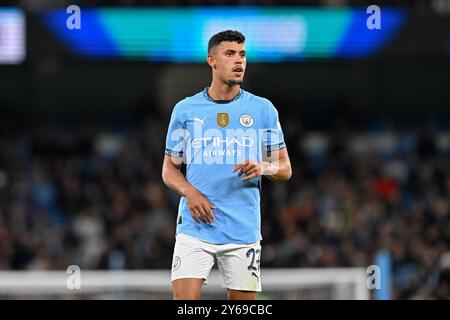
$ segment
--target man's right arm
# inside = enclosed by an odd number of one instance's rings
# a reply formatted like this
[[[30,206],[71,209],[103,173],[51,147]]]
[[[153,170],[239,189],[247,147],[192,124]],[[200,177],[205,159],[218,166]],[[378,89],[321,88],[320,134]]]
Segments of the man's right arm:
[[[181,195],[185,197],[190,211],[193,218],[197,223],[203,222],[210,223],[216,219],[211,209],[216,209],[216,207],[209,202],[208,199],[186,180],[185,176],[180,171],[182,159],[181,157],[171,157],[166,154],[164,158],[162,170],[162,179],[166,186]]]

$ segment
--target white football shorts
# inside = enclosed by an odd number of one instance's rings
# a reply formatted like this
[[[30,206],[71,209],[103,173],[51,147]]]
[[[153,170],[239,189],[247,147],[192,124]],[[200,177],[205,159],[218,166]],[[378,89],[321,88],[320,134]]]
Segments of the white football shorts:
[[[223,287],[236,290],[261,292],[260,264],[261,248],[259,241],[251,244],[214,244],[206,242],[189,235],[181,234],[177,234],[174,250],[171,277],[171,281],[184,278],[197,278],[204,279],[206,284],[211,270],[217,260],[220,275],[223,281]]]

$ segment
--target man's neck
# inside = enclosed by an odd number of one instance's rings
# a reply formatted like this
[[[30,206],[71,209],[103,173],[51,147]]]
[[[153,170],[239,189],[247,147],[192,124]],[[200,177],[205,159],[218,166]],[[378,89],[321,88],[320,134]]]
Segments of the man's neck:
[[[208,90],[208,94],[212,99],[217,100],[231,100],[235,98],[238,94],[240,91],[240,85],[235,84],[237,85],[230,86],[226,84],[221,83],[223,84],[215,83],[214,80]]]

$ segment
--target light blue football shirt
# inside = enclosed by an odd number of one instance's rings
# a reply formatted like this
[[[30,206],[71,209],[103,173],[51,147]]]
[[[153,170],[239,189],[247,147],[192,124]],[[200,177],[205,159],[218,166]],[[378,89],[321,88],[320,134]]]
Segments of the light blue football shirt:
[[[217,219],[210,224],[203,223],[197,224],[191,216],[185,197],[180,198],[177,222],[177,233],[190,235],[207,242],[218,244],[227,244],[231,243],[248,244],[262,239],[260,224],[261,219],[260,208],[260,197],[261,177],[244,181],[232,169],[238,163],[248,159],[262,161],[269,151],[275,151],[286,147],[276,108],[269,100],[252,94],[242,89],[235,98],[229,101],[214,101],[208,94],[206,89],[182,100],[174,107],[167,132],[165,153],[172,157],[182,157],[186,164],[186,179],[218,208],[213,211]]]

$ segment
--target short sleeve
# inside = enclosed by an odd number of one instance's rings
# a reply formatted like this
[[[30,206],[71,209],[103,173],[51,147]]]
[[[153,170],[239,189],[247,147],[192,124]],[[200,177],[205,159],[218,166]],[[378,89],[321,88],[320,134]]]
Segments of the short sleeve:
[[[276,151],[285,148],[286,146],[282,129],[279,119],[278,112],[277,110],[269,100],[266,100],[268,104],[266,109],[267,111],[267,125],[263,133],[263,147],[268,151]]]
[[[165,154],[172,157],[183,157],[185,150],[185,126],[180,109],[180,104],[178,103],[174,108],[172,112],[168,128],[166,139]]]

